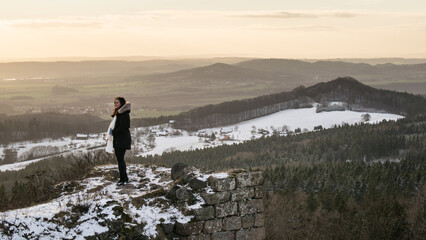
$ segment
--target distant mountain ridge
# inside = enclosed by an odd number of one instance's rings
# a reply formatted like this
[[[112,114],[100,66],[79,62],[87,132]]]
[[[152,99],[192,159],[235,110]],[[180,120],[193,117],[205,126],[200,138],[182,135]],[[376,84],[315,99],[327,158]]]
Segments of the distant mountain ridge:
[[[47,62],[35,62],[31,61],[25,62],[8,62],[0,63],[0,78],[7,78],[11,77],[16,78],[47,77],[67,77],[71,76],[75,77],[94,76],[123,75],[128,76],[140,74],[151,74],[158,73],[173,72],[185,69],[190,69],[213,64],[220,61],[221,62],[231,64],[245,60],[244,58],[219,58],[217,59],[180,59],[176,60],[160,59],[141,60],[137,61],[115,60],[116,59],[104,60],[63,61]]]
[[[339,61],[327,61],[307,62],[298,60],[282,59],[253,59],[232,64],[218,63],[210,65],[161,74],[155,74],[147,76],[132,76],[130,80],[174,82],[194,83],[204,86],[214,87],[207,84],[218,83],[235,83],[243,89],[257,87],[259,83],[265,88],[275,92],[276,89],[285,89],[289,90],[301,85],[312,85],[320,82],[324,82],[344,76],[350,76],[365,84],[371,85],[380,88],[424,94],[426,93],[423,87],[426,87],[426,63],[401,65],[396,65],[391,63],[372,65],[365,63],[354,63]],[[229,87],[237,87],[233,85]]]
[[[289,92],[283,92],[275,94],[266,95],[254,98],[228,102],[196,108],[181,114],[176,117],[175,127],[191,130],[226,125],[235,123],[263,116],[286,109],[297,108],[311,107],[313,102],[336,101],[342,101],[348,103],[353,110],[375,109],[375,110],[404,115],[409,117],[426,113],[426,102],[425,98],[406,93],[401,93],[393,91],[375,89],[359,82],[355,79],[350,77],[339,78],[325,83],[320,83],[310,87],[299,87]]]
[[[177,71],[175,72],[159,74],[155,74],[143,77],[141,79],[162,80],[168,82],[180,81],[198,83],[203,84],[210,81],[233,81],[231,82],[246,81],[264,79],[272,80],[275,76],[266,72],[255,69],[246,68],[237,65],[233,65],[222,63],[216,63],[211,65]]]
[[[393,64],[417,64],[426,63],[426,59],[424,58],[336,58],[334,59],[298,59],[300,60],[309,62],[326,61],[338,61],[342,62],[359,63],[365,63],[373,65],[380,64],[392,63]]]
[[[40,105],[47,111],[57,111],[58,104],[64,104],[65,111],[74,112],[67,107],[80,107],[82,98],[94,109],[96,115],[105,114],[103,107],[111,96],[122,95],[133,102],[138,116],[146,116],[143,111],[164,112],[171,114],[207,105],[293,90],[300,85],[308,86],[345,76],[350,76],[362,83],[380,89],[386,89],[426,95],[426,64],[400,65],[389,64],[373,65],[362,63],[356,63],[328,61],[309,62],[307,61],[280,59],[257,59],[249,60],[241,59],[200,59],[154,60],[136,62],[116,61],[96,61],[41,63],[0,63],[0,73],[1,95],[5,102],[4,106],[0,106],[0,113],[5,113],[13,109],[13,114],[23,114],[29,109],[38,109]],[[52,99],[51,89],[55,86],[73,88],[78,84],[80,91],[73,94],[68,94],[66,98]]]
[[[426,71],[426,64],[395,65],[390,63],[384,64],[372,65],[364,63],[353,63],[337,61],[319,61],[311,63],[297,60],[275,59],[255,59],[234,64],[237,66],[253,69],[279,73],[291,73],[305,75],[311,75],[311,77],[317,77],[320,79],[333,79],[340,76],[351,76],[357,79],[368,74],[375,75],[383,75],[402,76],[406,75],[406,71],[415,72],[425,77]],[[374,76],[362,80],[377,80],[379,76],[375,77]]]

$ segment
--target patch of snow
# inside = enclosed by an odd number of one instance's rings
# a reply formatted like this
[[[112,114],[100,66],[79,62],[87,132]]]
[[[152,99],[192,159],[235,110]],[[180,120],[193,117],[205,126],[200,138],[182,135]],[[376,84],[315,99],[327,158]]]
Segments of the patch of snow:
[[[197,179],[202,181],[206,182],[209,177],[212,176],[216,178],[221,179],[229,177],[229,174],[226,172],[222,172],[218,173],[204,174],[203,174],[199,176],[197,176]]]
[[[401,162],[401,158],[381,158],[379,159],[375,159],[369,162],[372,164],[373,163],[377,163],[379,162],[383,164],[387,162],[393,163],[397,163]]]
[[[348,103],[337,101],[331,101],[333,102],[329,102],[328,105],[333,106],[333,105],[342,106],[347,104]]]
[[[194,194],[194,195],[197,200],[197,202],[192,205],[190,205],[186,204],[186,208],[189,209],[198,209],[202,207],[205,203],[204,199],[199,195],[201,194]]]
[[[195,136],[190,136],[186,134],[182,136],[172,137],[167,137],[163,136],[155,138],[155,143],[156,147],[152,150],[151,151],[140,154],[140,156],[154,155],[159,154],[157,155],[161,155],[165,150],[173,148],[181,151],[198,148],[202,148],[203,144],[199,142],[199,137]]]
[[[146,224],[143,229],[145,235],[154,237],[157,235],[156,226],[161,223],[172,223],[176,221],[182,223],[186,223],[191,220],[192,216],[186,216],[176,208],[172,206],[168,206],[165,210],[164,207],[153,205],[155,206],[150,206],[150,203],[158,199],[163,199],[167,201],[164,197],[160,197],[156,198],[150,199],[147,204],[138,209],[131,204],[130,208],[132,217],[140,224],[144,223]]]
[[[85,239],[84,237],[96,235],[94,234],[98,233],[102,233],[108,231],[108,228],[103,226],[99,225],[98,221],[92,218],[92,219],[89,220],[84,222],[81,224],[76,228],[76,232],[81,232],[81,239]]]

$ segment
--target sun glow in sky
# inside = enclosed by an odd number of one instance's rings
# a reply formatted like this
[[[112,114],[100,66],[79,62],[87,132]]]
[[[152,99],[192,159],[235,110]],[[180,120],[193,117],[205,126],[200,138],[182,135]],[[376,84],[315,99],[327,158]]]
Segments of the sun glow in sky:
[[[61,57],[153,56],[174,57],[197,56],[211,57],[230,56],[292,58],[327,58],[426,57],[426,1],[422,0],[301,0],[295,1],[279,0],[218,0],[214,1],[198,0],[39,0],[0,0],[0,59]]]

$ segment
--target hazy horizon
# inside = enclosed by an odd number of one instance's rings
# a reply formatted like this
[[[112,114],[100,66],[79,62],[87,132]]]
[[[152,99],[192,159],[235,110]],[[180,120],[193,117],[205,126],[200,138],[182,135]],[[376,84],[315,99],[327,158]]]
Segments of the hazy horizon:
[[[116,56],[153,56],[161,58],[178,58],[195,56],[306,59],[365,58],[426,58],[426,51],[424,47],[426,40],[426,2],[415,0],[400,1],[394,0],[351,0],[343,2],[334,0],[328,0],[319,2],[314,0],[288,1],[269,0],[260,2],[235,0],[231,2],[221,0],[213,2],[189,0],[180,1],[164,0],[159,1],[133,0],[118,1],[108,0],[91,0],[90,2],[79,0],[50,1],[46,0],[35,1],[17,0],[0,3],[0,44],[1,60],[15,59],[72,58],[108,58]]]
[[[331,60],[329,61],[343,60],[341,61],[348,60],[346,61],[355,60],[378,60],[382,59],[385,60],[389,59],[414,60],[425,60],[426,62],[426,57],[397,57],[399,56],[391,57],[382,57],[360,58],[343,57],[341,58],[297,58],[275,57],[262,56],[240,55],[190,55],[164,56],[134,56],[128,55],[130,56],[70,56],[54,57],[56,56],[48,57],[32,57],[10,58],[0,58],[0,63],[8,63],[31,62],[47,62],[45,63],[53,62],[51,63],[64,61],[69,62],[98,61],[143,61],[162,60],[166,61],[168,60],[172,61],[187,60],[194,59],[192,60],[203,59],[233,59],[231,58],[240,59],[284,59],[288,60],[311,61],[324,61]]]

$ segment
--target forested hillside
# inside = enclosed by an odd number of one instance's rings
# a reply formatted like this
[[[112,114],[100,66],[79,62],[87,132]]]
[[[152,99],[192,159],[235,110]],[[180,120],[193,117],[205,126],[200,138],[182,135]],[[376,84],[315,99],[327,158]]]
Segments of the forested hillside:
[[[363,109],[372,109],[383,110],[390,113],[401,114],[410,117],[420,114],[426,113],[426,99],[418,95],[378,89],[365,85],[350,77],[341,78],[325,83],[320,83],[310,87],[297,89],[298,95],[307,96],[317,102],[326,101],[343,101],[349,103],[352,110]]]
[[[285,92],[229,102],[201,107],[183,113],[173,118],[176,120],[175,127],[184,129],[193,130],[232,124],[266,115],[286,109],[297,108],[310,107],[313,102],[336,101],[342,101],[348,103],[351,110],[370,111],[385,111],[391,113],[400,114],[409,117],[426,112],[426,101],[423,97],[410,94],[392,91],[376,89],[363,84],[354,79],[349,77],[345,77],[324,83],[320,83],[310,87],[299,87],[290,92]]]

